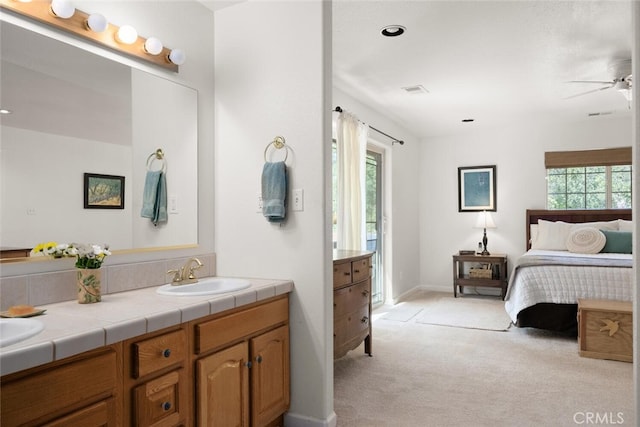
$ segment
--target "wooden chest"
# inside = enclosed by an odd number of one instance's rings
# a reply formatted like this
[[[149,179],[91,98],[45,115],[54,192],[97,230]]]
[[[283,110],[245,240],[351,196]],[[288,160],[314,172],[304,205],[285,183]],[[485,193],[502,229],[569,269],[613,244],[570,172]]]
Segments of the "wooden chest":
[[[608,300],[578,300],[578,328],[579,356],[632,362],[633,354],[633,335],[632,312],[632,303],[628,302]]]
[[[372,310],[371,297],[371,282],[372,252],[364,251],[354,251],[334,250],[333,275],[334,301],[334,359],[344,356],[347,352],[356,348],[364,341],[365,353],[372,355],[372,337],[371,314]]]

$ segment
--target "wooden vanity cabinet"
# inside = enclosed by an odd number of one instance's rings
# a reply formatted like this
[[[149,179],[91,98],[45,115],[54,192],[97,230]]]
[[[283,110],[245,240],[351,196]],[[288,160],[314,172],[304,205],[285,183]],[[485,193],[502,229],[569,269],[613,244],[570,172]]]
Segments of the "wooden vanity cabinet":
[[[371,297],[371,261],[373,253],[366,251],[356,251],[334,250],[333,271],[334,309],[334,359],[344,356],[347,352],[356,348],[364,341],[364,352],[372,356],[372,337],[371,314],[372,310]]]
[[[288,411],[290,400],[289,347],[289,307],[288,296],[283,296],[227,314],[192,322],[194,348],[196,425],[212,427],[241,426],[261,427],[282,425],[284,412]]]
[[[179,327],[148,334],[124,342],[125,374],[125,387],[126,393],[124,405],[126,418],[131,426],[175,426],[188,425],[190,417],[190,381],[188,358],[188,340],[186,327]]]
[[[120,343],[55,362],[2,377],[0,425],[5,426],[109,426],[117,427],[122,425],[122,352]]]
[[[289,298],[287,294],[133,338],[59,361],[4,376],[1,380],[0,426],[147,426],[160,427],[183,426],[239,426],[266,427],[283,426],[284,413],[288,410],[290,401]]]

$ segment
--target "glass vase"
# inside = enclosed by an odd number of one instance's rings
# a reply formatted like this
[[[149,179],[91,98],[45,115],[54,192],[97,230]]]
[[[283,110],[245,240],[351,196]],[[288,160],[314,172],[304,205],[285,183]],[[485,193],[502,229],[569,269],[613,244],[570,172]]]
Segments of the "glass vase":
[[[93,269],[77,268],[77,280],[78,302],[81,304],[96,303],[101,301],[101,268]]]

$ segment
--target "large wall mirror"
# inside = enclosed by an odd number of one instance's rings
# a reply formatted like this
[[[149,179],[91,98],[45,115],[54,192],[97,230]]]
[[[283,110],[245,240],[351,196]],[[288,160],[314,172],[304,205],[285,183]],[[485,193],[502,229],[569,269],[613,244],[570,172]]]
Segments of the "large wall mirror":
[[[10,110],[11,114],[0,114],[0,245],[4,248],[29,248],[46,241],[108,244],[113,250],[196,245],[198,240],[197,173],[197,91],[177,83],[127,66],[65,43],[3,21],[0,26],[1,77],[0,108]],[[86,208],[84,202],[84,173],[124,177],[124,195],[118,208]],[[167,221],[154,226],[151,220],[141,216],[145,178],[148,172],[159,169],[166,166]],[[161,148],[165,159],[149,157]]]

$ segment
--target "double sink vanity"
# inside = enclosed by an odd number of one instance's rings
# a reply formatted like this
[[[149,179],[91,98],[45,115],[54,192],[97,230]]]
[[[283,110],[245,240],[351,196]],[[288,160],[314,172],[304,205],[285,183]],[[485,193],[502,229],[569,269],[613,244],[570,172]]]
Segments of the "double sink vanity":
[[[164,285],[105,295],[99,304],[82,304],[72,301],[50,304],[38,308],[46,309],[45,314],[28,319],[41,324],[42,330],[19,342],[4,343],[0,350],[1,394],[1,425],[109,425],[163,426],[184,425],[236,425],[269,426],[281,425],[289,403],[289,294],[293,289],[293,282],[261,279],[237,279],[213,277],[180,286]]]

